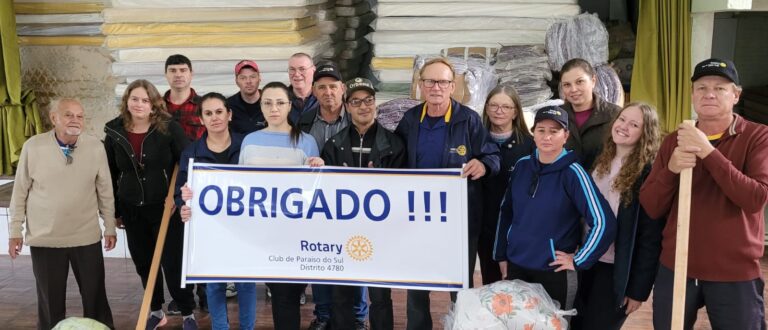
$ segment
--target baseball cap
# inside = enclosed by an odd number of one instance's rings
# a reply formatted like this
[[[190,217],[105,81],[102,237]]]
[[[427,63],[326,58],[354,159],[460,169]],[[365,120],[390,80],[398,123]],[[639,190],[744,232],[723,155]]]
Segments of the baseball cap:
[[[723,77],[738,85],[739,83],[739,77],[735,66],[733,62],[729,60],[724,60],[713,58],[701,62],[696,65],[691,80],[693,82],[704,76],[709,76],[714,75]]]
[[[339,81],[342,81],[342,78],[336,65],[332,63],[326,63],[317,66],[316,70],[313,77],[313,82],[315,82],[321,78],[326,77],[331,77]]]
[[[559,107],[555,106],[548,106],[538,110],[535,116],[534,121],[534,127],[539,122],[543,120],[548,119],[552,120],[560,124],[564,129],[568,130],[568,115],[566,111]]]
[[[346,82],[347,91],[347,95],[352,95],[356,91],[360,90],[364,90],[368,91],[371,95],[375,95],[375,90],[370,80],[363,78],[357,77]]]
[[[238,62],[235,67],[235,73],[236,75],[240,73],[240,71],[244,68],[249,67],[256,71],[257,72],[259,72],[258,66],[255,61],[249,60],[243,60],[239,62]]]

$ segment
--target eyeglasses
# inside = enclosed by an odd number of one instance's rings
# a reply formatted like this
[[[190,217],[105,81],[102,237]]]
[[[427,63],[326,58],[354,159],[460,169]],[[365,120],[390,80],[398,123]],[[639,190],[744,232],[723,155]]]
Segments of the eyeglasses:
[[[264,108],[271,109],[269,108],[275,107],[282,108],[289,104],[290,104],[290,102],[282,100],[276,102],[266,101],[261,103],[261,106]]]
[[[492,112],[496,112],[500,110],[501,110],[502,113],[507,113],[516,109],[515,106],[506,105],[492,104],[488,104],[487,109]]]
[[[369,105],[367,106],[374,105],[375,103],[375,97],[371,96],[370,96],[363,99],[356,99],[358,98],[348,100],[349,105],[356,107],[358,107],[362,104]]]
[[[531,185],[529,188],[529,195],[531,198],[535,197],[535,195],[537,191],[539,181],[539,177],[538,173],[535,173],[533,176],[532,180]]]
[[[300,67],[298,68],[289,68],[288,72],[292,75],[296,74],[297,72],[303,75],[304,74],[313,67]]]
[[[429,88],[435,87],[435,83],[436,84],[442,89],[448,88],[453,81],[451,80],[444,80],[424,79],[419,80],[423,83],[424,87]]]

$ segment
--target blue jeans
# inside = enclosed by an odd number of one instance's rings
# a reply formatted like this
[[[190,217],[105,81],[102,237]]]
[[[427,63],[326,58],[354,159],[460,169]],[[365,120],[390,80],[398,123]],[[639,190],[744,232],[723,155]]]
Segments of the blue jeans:
[[[313,301],[315,305],[313,313],[317,319],[326,321],[330,320],[332,306],[333,290],[333,286],[329,285],[324,285],[312,284]],[[360,287],[355,296],[354,303],[354,307],[356,319],[360,321],[365,321],[368,315],[368,306],[367,287]]]
[[[226,283],[208,283],[206,289],[208,300],[208,305],[212,329],[217,330],[229,330],[229,323],[227,313]],[[250,330],[254,329],[256,314],[256,283],[235,283],[239,308],[239,319],[240,329],[246,329]]]

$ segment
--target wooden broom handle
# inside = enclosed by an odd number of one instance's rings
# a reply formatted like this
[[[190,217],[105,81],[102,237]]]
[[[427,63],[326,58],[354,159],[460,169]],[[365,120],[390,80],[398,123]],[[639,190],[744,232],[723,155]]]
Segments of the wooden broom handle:
[[[159,270],[160,262],[168,228],[169,223],[173,208],[175,205],[174,198],[175,184],[178,171],[178,163],[174,168],[168,191],[165,201],[164,210],[158,235],[149,274],[138,319],[135,330],[141,330],[145,329],[157,276]]]
[[[686,292],[688,257],[691,198],[692,176],[692,168],[685,168],[680,173],[678,199],[677,228],[675,256],[673,294],[672,317],[671,330],[683,330],[685,317],[684,312]],[[685,120],[684,123],[693,125],[696,123],[692,120]]]

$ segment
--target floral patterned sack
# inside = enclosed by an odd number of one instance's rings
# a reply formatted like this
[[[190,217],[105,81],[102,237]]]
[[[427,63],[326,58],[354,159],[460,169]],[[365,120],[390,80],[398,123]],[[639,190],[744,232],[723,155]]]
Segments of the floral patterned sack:
[[[568,329],[568,323],[563,316],[570,315],[576,315],[575,310],[567,311],[560,311],[558,302],[552,300],[541,285],[529,283],[519,280],[500,281],[479,288],[463,290],[458,293],[457,301],[444,320],[446,330],[490,329],[535,330],[553,329],[557,330]]]

